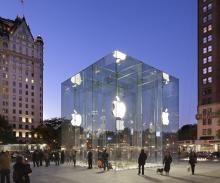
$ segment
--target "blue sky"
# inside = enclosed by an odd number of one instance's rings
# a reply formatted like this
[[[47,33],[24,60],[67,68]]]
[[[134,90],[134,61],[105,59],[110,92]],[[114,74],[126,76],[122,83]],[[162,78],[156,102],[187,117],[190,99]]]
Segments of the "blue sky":
[[[60,117],[61,89],[60,90],[61,82],[114,50],[118,49],[151,65],[167,72],[175,76],[180,79],[180,125],[188,123],[196,123],[195,118],[197,103],[197,0],[90,0],[24,0],[23,8],[19,0],[0,0],[0,17],[13,19],[18,15],[24,14],[34,36],[41,35],[44,39],[44,118],[56,117]]]

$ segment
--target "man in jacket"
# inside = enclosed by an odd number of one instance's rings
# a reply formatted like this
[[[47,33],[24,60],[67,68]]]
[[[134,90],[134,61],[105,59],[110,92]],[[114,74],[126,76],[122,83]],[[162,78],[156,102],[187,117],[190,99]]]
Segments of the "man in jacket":
[[[6,151],[6,152],[2,154],[0,158],[1,170],[1,183],[10,183],[10,169],[11,159],[10,155],[8,151]]]
[[[146,162],[147,156],[145,152],[144,153],[144,149],[142,149],[138,159],[138,175],[140,175],[141,171],[141,167],[142,169],[142,175],[144,175],[144,166]]]

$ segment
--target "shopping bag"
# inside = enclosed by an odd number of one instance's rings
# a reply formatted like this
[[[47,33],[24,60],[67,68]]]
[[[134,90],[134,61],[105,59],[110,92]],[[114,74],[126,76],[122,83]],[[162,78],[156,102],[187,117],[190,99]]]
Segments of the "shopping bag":
[[[109,162],[108,167],[108,169],[113,169],[112,165],[113,164]]]
[[[98,168],[103,168],[103,162],[100,160],[98,160],[97,163]]]

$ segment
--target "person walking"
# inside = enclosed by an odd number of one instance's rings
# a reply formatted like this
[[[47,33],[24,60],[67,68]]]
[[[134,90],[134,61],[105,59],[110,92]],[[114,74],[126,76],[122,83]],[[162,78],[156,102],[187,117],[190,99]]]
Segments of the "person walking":
[[[144,167],[146,162],[147,156],[145,152],[144,153],[144,149],[141,149],[141,152],[138,159],[138,175],[140,175],[141,171],[142,168],[142,175],[144,175]]]
[[[172,162],[172,158],[170,152],[166,152],[165,156],[163,160],[164,170],[166,173],[166,175],[169,175],[170,167],[170,166]]]
[[[106,149],[105,149],[102,154],[102,158],[104,171],[105,171],[107,167],[107,170],[109,170],[108,167],[108,162],[109,154],[108,154]]]
[[[1,172],[1,183],[10,183],[10,169],[11,159],[10,155],[8,151],[7,151],[3,153],[2,154],[0,158]]]
[[[92,168],[93,154],[91,150],[88,152],[87,158],[88,160],[88,169],[92,169]]]
[[[191,150],[189,156],[189,163],[191,167],[192,175],[194,175],[195,169],[195,165],[197,162],[197,156],[195,152]]]

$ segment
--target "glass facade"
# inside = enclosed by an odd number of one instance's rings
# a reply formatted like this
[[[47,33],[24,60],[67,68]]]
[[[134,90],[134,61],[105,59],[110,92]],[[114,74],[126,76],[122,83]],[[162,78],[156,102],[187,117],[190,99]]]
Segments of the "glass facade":
[[[94,163],[98,160],[103,149],[106,149],[109,154],[109,160],[115,169],[125,169],[137,167],[137,159],[142,147],[148,154],[147,165],[161,164],[164,151],[169,150],[173,155],[177,154],[177,146],[176,144],[179,121],[179,80],[132,57],[118,51],[114,51],[80,72],[65,81],[61,85],[61,110],[62,116],[66,121],[62,128],[62,146],[68,150],[73,149],[77,151],[77,162],[83,164],[87,162],[87,151],[92,149],[93,153]]]

